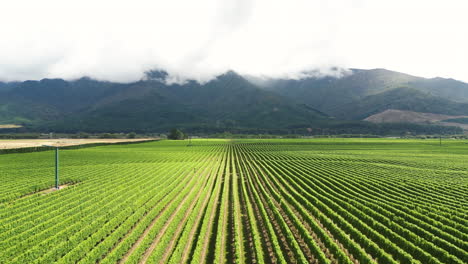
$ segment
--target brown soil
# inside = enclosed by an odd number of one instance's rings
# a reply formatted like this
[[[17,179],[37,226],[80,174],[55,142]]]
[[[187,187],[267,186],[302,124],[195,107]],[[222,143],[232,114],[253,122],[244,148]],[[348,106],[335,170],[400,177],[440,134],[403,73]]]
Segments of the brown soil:
[[[20,128],[23,126],[19,125],[9,124],[3,124],[5,125],[0,125],[0,129],[7,129],[16,128]]]
[[[221,250],[219,255],[224,259],[226,252],[225,254],[226,244],[226,239],[227,235],[225,233],[227,224],[228,212],[228,199],[226,199],[224,204],[225,206],[223,214],[225,216],[220,220],[222,221],[221,240],[221,244],[220,248]],[[225,187],[227,184],[227,186],[223,191],[223,195],[222,200],[224,199],[224,195],[229,195],[229,174],[224,173],[225,175],[224,182],[225,180]]]
[[[277,258],[271,242],[269,233],[267,232],[268,228],[266,227],[261,215],[260,209],[258,207],[257,203],[253,202],[252,203],[252,208],[256,217],[256,222],[257,220],[258,227],[263,238],[262,245],[266,254],[265,256],[267,260],[268,258],[272,264],[277,262]],[[249,240],[249,245],[251,249],[251,251],[255,251],[253,238],[250,235]]]
[[[38,192],[39,193],[43,194],[47,194],[57,190],[55,187],[52,187],[52,188]],[[62,184],[64,185],[59,185],[59,189],[58,190],[60,190],[65,188],[73,184]]]
[[[322,250],[331,261],[331,263],[338,263],[334,256],[329,252],[329,250],[317,236],[313,231],[307,221],[304,221],[300,213],[296,209],[295,207],[285,201],[285,203],[289,206],[305,227],[311,234],[317,242]],[[326,233],[337,245],[342,251],[345,254],[349,257],[352,262],[358,264],[359,262],[348,250],[339,240],[335,238],[331,232],[322,224],[320,220],[316,218],[313,214],[309,212],[307,208],[302,208],[309,213],[308,214]],[[275,191],[279,191],[274,184]],[[369,253],[368,255],[369,258],[373,258]],[[267,180],[272,184],[273,184],[271,180]],[[278,186],[282,186],[281,184]],[[281,190],[285,191],[284,189]]]
[[[203,212],[207,206],[212,194],[212,192],[211,191],[209,196],[208,194],[205,199],[201,208],[201,210],[197,217],[196,222],[189,236],[187,245],[186,245],[182,254],[181,263],[186,263],[190,253],[190,250],[194,241],[193,239],[197,230],[196,226],[198,226],[201,222],[203,216],[205,215],[201,212]],[[213,190],[215,185],[216,181],[213,181],[210,187],[210,190]],[[210,173],[214,173],[216,172],[212,172]]]
[[[334,256],[330,252],[329,250],[313,230],[307,221],[305,221],[300,213],[296,209],[296,208],[285,200],[283,200],[298,218],[304,226],[309,232],[315,240],[321,249],[325,254],[331,261],[331,263],[338,263]],[[341,242],[337,240],[329,230],[311,213],[305,208],[302,208],[309,213],[308,214],[326,233],[337,245],[350,259],[354,263],[359,263],[349,251],[345,248]],[[281,193],[281,192],[273,182],[269,179],[265,178],[275,190],[276,192]],[[284,191],[284,189],[281,190]]]
[[[444,122],[444,120],[454,119],[459,118],[468,118],[468,116],[459,116],[428,113],[391,109],[389,109],[382,112],[368,117],[363,120],[375,123],[398,123],[403,122],[407,123],[428,124],[434,124],[446,126],[456,126],[461,128],[468,131],[468,124],[463,124],[451,122]]]
[[[197,195],[190,205],[188,210],[186,212],[183,219],[182,220],[178,225],[171,241],[165,250],[164,254],[159,262],[160,263],[166,263],[166,262],[173,250],[176,244],[177,239],[180,235],[183,230],[184,227],[188,218],[194,209],[196,204],[198,201],[204,189],[200,189],[199,193]],[[203,203],[206,204],[206,203],[208,199],[209,195],[207,195]],[[192,234],[196,230],[194,227]],[[146,261],[142,262],[146,264]],[[154,243],[155,245],[158,243]],[[152,252],[147,252],[150,253]]]
[[[298,263],[296,256],[292,249],[292,245],[289,242],[286,235],[281,228],[280,225],[274,215],[273,209],[272,209],[259,189],[257,184],[253,178],[255,173],[251,168],[249,168],[250,172],[250,188],[252,188],[251,192],[252,201],[254,201],[253,192],[255,190],[259,196],[260,202],[263,206],[267,213],[267,215],[271,217],[270,220],[280,242],[280,246],[282,247],[288,262],[293,263]]]
[[[175,217],[179,212],[189,197],[192,191],[189,192],[184,198],[176,209],[171,215],[159,232],[157,236],[153,241],[149,248],[146,251],[142,257],[139,263],[146,263],[149,257],[158,244]],[[190,207],[196,202],[198,197],[201,193],[202,188],[201,190],[200,188],[197,198],[195,198],[190,206]],[[188,213],[192,211],[191,210],[187,210],[185,217],[184,215],[184,220],[179,224],[184,223]]]
[[[31,193],[26,194],[18,198],[19,199],[17,200],[26,198],[35,194],[40,194],[45,195],[58,190],[54,187],[47,189]],[[59,190],[63,189],[67,187],[79,183],[75,183],[73,184],[67,184],[59,185]]]
[[[118,242],[114,245],[112,249],[103,256],[101,260],[106,256],[113,252],[116,249],[117,245],[118,245],[128,237],[129,237],[131,233],[135,230],[138,225],[150,212],[152,210],[164,199],[162,198],[159,200],[146,212],[144,214],[123,237],[120,238]],[[158,218],[160,214],[166,210],[164,209],[172,203],[168,203],[163,209],[157,216]],[[127,258],[130,254],[132,252],[127,252],[124,258]],[[100,263],[101,263],[101,261],[97,262]],[[169,195],[170,193],[166,194]],[[154,221],[153,219],[152,224]],[[141,236],[140,239],[142,239]],[[136,243],[139,241],[135,242]]]
[[[468,116],[458,116],[448,115],[429,113],[416,112],[412,111],[400,110],[393,109],[389,109],[379,113],[368,117],[364,120],[376,123],[397,122],[412,122],[416,123],[431,122],[435,122],[449,119],[460,118],[464,118],[468,117]]]
[[[248,210],[246,204],[247,204],[244,198],[245,193],[241,186],[242,176],[240,176],[238,182],[239,180],[239,200],[241,212],[241,219],[243,227],[243,234],[245,238],[245,242],[244,243],[245,247],[246,259],[250,259],[253,263],[257,263],[257,260],[254,253],[255,252],[254,241],[252,235],[252,231],[251,229],[252,227],[249,220]]]
[[[109,143],[107,144],[126,142],[140,142],[154,140],[157,138],[141,138],[139,139],[28,139],[6,140],[0,140],[0,149],[10,149],[32,147],[39,147],[44,145],[57,146],[61,147],[66,146],[82,145],[96,143]]]
[[[261,210],[259,207],[253,193],[253,187],[251,181],[251,174],[253,173],[249,167],[242,161],[242,166],[246,169],[245,174],[246,193],[249,197],[252,208],[257,219],[256,220],[260,232],[263,238],[262,242],[262,246],[264,250],[265,254],[265,260],[273,263],[277,263],[277,257],[275,253],[267,225],[264,221],[262,215]],[[274,230],[276,230],[278,242],[280,243],[280,246],[283,250],[283,255],[286,259],[290,255],[291,251],[288,245],[286,240],[279,229],[278,224],[274,218],[272,212],[265,205],[262,200],[261,202],[267,212],[268,216],[271,216],[270,221]],[[290,263],[296,263],[294,260]]]
[[[209,235],[206,235],[203,244],[202,250],[200,254],[200,260],[204,262],[201,263],[204,263],[206,258],[207,252],[209,247],[210,237]],[[209,219],[208,224],[208,229],[206,230],[212,230],[213,226],[214,219],[216,214],[216,209],[218,208],[215,208],[212,212]],[[214,203],[215,205],[220,206],[219,203],[220,205],[219,201],[222,194],[222,190],[219,189],[215,200]],[[220,179],[221,182],[224,179]]]
[[[257,174],[255,185],[260,184],[261,184],[266,191],[268,196],[275,205],[275,206],[278,210],[295,237],[299,245],[306,257],[310,263],[315,263],[317,262],[313,254],[307,244],[304,240],[300,234],[299,230],[296,227],[292,222],[288,215],[285,213],[283,209],[279,203],[270,192],[268,189],[261,176]],[[312,233],[315,240],[320,246],[321,242],[318,238],[314,233]],[[322,245],[321,249],[325,248]],[[257,189],[259,189],[258,186]]]
[[[159,263],[165,263],[170,256],[176,244],[177,239],[183,230],[184,227],[189,216],[194,209],[198,200],[203,192],[204,188],[201,188],[197,194],[197,195],[190,205],[189,208],[184,216],[184,218],[177,227],[175,234],[172,239],[168,246],[165,250],[165,253]],[[196,229],[197,228],[193,228],[187,241],[189,241],[185,247],[183,253],[183,258],[187,258],[191,247],[192,239],[195,233]],[[197,215],[197,219],[195,223],[194,227],[196,227],[201,219],[202,213],[208,202],[210,197],[211,192],[209,192],[203,201],[202,206],[200,210]],[[210,178],[213,172],[209,170],[207,173],[207,168],[201,173],[207,175],[205,180],[205,184],[208,184]],[[214,185],[214,180],[209,187],[208,187],[211,191]],[[185,261],[182,261],[183,264]]]
[[[148,234],[152,228],[156,223],[159,219],[160,217],[175,200],[171,200],[169,203],[164,206],[164,207],[152,221],[145,230],[142,234],[129,250],[126,253],[119,262],[120,263],[125,263],[130,255],[136,250],[143,240]],[[196,178],[194,176],[192,180],[189,180],[191,181]]]

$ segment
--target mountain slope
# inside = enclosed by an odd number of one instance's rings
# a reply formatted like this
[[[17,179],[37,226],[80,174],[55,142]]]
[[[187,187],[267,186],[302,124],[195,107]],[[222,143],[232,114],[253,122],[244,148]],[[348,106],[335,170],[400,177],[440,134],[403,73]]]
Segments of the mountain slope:
[[[99,100],[118,90],[125,85],[106,82],[102,82],[86,78],[82,78],[71,82],[60,79],[44,79],[40,81],[29,81],[3,84],[0,89],[0,123],[8,123],[33,124],[50,121],[56,121],[66,116],[88,108]]]
[[[409,84],[416,89],[427,92],[435,96],[440,96],[440,97],[458,102],[468,102],[468,84],[463,82],[458,81],[453,79],[437,78],[427,79],[421,78]]]
[[[330,110],[330,113],[338,118],[361,120],[373,115],[384,111],[390,109],[406,110],[410,111],[428,113],[454,115],[468,115],[468,103],[456,103],[447,99],[430,95],[430,94],[419,91],[415,89],[403,88],[398,88],[383,92],[375,95],[371,95],[351,102],[346,104],[336,106],[336,108]]]
[[[451,121],[462,120],[468,117],[468,116],[455,116],[439,114],[427,113],[401,110],[390,109],[368,117],[364,120],[376,123],[434,123],[442,121]]]
[[[450,79],[437,78],[429,79],[422,78],[383,69],[364,70],[354,69],[350,73],[340,78],[329,77],[321,78],[313,77],[296,80],[270,79],[260,83],[264,89],[272,91],[300,102],[311,106],[330,115],[336,115],[340,118],[355,119],[357,115],[353,113],[348,114],[335,110],[341,108],[342,105],[357,104],[360,100],[370,96],[386,92],[394,89],[405,88],[422,92],[434,97],[464,103],[468,103],[468,84]],[[421,102],[421,106],[418,106],[419,102],[415,101],[416,108],[423,108],[433,102],[433,99],[427,101]],[[435,113],[441,112],[440,109],[424,109]],[[441,111],[445,114],[452,114],[451,109],[447,112]],[[388,98],[388,102],[392,105],[392,98]],[[374,110],[370,109],[366,112],[371,112]],[[418,99],[422,99],[420,95]],[[444,100],[444,107],[446,103]]]
[[[311,77],[298,80],[245,78],[231,71],[203,84],[191,80],[181,84],[166,84],[167,73],[160,71],[150,71],[146,77],[140,81],[127,84],[97,81],[87,78],[70,81],[55,79],[9,83],[0,83],[0,124],[12,124],[23,125],[33,130],[74,132],[78,131],[101,132],[123,132],[127,131],[162,132],[174,127],[204,132],[231,130],[252,132],[261,131],[288,131],[296,129],[311,131],[307,128],[322,129],[334,129],[340,133],[345,133],[368,130],[372,132],[383,130],[369,123],[357,121],[390,109],[395,109],[419,112],[453,115],[467,115],[468,103],[464,102],[468,88],[467,84],[448,79],[426,79],[382,69],[368,70],[354,69],[341,78],[329,77]],[[407,129],[400,125],[399,130]],[[458,98],[457,102],[451,98]]]
[[[379,124],[386,123],[405,123],[422,124],[426,125],[429,124],[443,126],[459,127],[465,130],[468,130],[468,123],[463,121],[468,120],[468,116],[454,116],[438,114],[417,112],[411,111],[389,109],[377,114],[368,117],[364,120],[370,122]]]
[[[75,111],[53,121],[46,122],[43,128],[47,127],[62,131],[157,131],[163,131],[173,127],[207,129],[224,129],[228,128],[249,129],[284,129],[294,127],[308,127],[315,123],[324,121],[328,119],[326,115],[307,106],[299,104],[279,95],[258,88],[234,72],[229,72],[205,84],[190,81],[184,84],[176,84],[168,85],[160,80],[149,80],[98,90],[99,94],[93,101],[85,101],[86,108],[73,108]],[[98,96],[102,94],[107,96]]]

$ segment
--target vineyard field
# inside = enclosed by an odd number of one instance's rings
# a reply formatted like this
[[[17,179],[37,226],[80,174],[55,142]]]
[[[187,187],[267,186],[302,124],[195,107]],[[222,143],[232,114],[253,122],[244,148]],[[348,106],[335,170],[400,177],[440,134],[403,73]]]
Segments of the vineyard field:
[[[102,146],[60,151],[60,190],[54,190],[54,151],[0,154],[0,263],[273,263],[460,263],[468,263],[468,140],[445,140],[439,146],[439,140],[322,138],[317,139],[195,139],[190,142],[165,140],[135,144]]]

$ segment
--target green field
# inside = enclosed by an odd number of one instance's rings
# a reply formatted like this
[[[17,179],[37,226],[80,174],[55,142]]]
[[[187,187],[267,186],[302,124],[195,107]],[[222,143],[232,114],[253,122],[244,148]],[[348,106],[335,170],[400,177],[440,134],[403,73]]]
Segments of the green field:
[[[0,263],[275,263],[468,263],[468,141],[446,139],[440,147],[438,140],[368,139],[310,139],[278,140],[192,140],[193,146],[187,146],[188,141],[164,141],[127,145],[104,146],[60,151],[61,184],[69,185],[57,191],[48,191],[54,184],[54,155],[53,151],[0,155]]]

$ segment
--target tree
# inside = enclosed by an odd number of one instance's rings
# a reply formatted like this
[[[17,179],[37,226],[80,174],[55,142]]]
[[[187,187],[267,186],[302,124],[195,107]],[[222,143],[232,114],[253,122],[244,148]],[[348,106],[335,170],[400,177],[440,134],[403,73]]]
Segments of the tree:
[[[175,129],[172,129],[167,137],[168,139],[177,140],[181,140],[185,139],[185,134],[181,131],[179,129],[173,128]]]
[[[113,138],[117,138],[117,135],[109,133],[105,133],[101,135],[100,138],[109,139]]]
[[[136,133],[134,132],[132,132],[128,134],[127,137],[127,138],[132,139],[136,138]]]
[[[79,134],[79,138],[89,138],[89,134],[84,132],[80,132]]]

